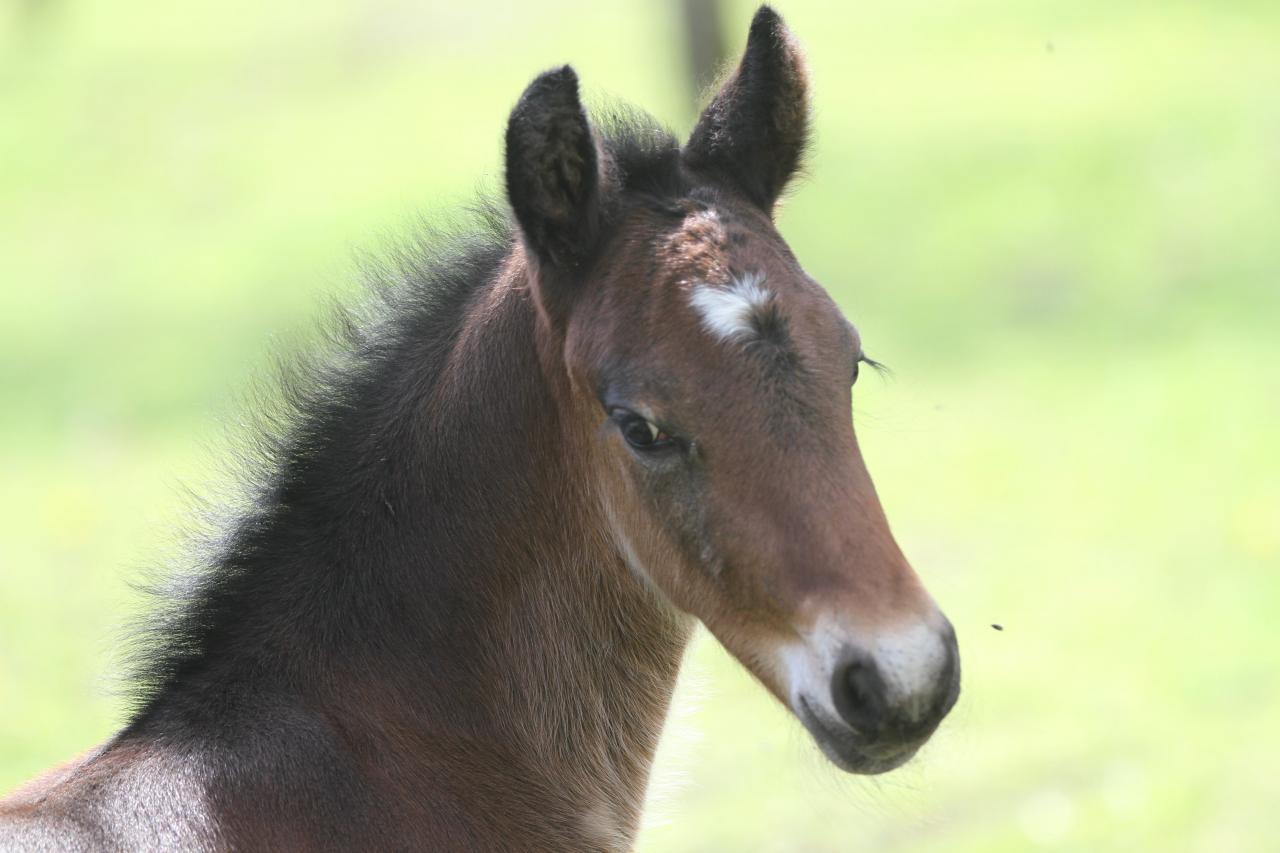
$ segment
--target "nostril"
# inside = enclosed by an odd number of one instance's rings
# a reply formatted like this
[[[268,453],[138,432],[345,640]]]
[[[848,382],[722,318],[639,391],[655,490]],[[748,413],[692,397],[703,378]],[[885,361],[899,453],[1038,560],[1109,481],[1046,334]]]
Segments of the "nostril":
[[[833,699],[836,708],[845,722],[864,735],[873,735],[881,726],[886,715],[885,689],[882,677],[872,660],[859,657],[837,669],[833,681]]]

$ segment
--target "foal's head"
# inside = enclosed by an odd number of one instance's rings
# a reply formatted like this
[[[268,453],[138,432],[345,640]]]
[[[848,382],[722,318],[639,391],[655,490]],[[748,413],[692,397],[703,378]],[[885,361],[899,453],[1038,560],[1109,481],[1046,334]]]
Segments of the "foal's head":
[[[865,360],[859,335],[819,284],[807,276],[773,225],[772,208],[801,159],[808,118],[805,71],[798,51],[779,17],[766,7],[756,15],[742,63],[706,109],[685,147],[669,146],[665,176],[628,175],[626,162],[596,136],[579,102],[576,76],[568,67],[539,76],[513,111],[507,134],[507,188],[525,246],[549,369],[565,374],[571,392],[562,413],[577,439],[608,534],[632,572],[678,608],[695,616],[801,720],[827,755],[845,770],[876,774],[902,764],[928,737],[958,697],[958,654],[953,631],[896,545],[857,446],[851,422],[851,389]]]

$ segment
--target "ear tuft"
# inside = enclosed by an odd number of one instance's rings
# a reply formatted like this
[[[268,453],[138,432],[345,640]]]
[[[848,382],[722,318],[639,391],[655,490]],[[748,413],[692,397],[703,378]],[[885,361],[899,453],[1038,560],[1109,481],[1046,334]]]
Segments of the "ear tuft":
[[[506,182],[508,198],[527,241],[541,259],[557,266],[572,268],[587,254],[593,242],[598,221],[599,157],[594,136],[579,97],[578,77],[568,65],[541,74],[528,86],[510,116],[506,133]]]
[[[767,5],[759,8],[751,24],[746,49],[738,66],[704,112],[685,146],[685,161],[693,168],[718,174],[742,190],[757,205],[769,212],[787,183],[799,167],[808,140],[809,114],[807,71],[801,51],[780,16]]]

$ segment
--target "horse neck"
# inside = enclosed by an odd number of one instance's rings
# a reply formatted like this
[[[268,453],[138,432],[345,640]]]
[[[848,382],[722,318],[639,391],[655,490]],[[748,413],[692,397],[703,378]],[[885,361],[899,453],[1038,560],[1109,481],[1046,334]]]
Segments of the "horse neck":
[[[467,563],[469,573],[482,569],[491,580],[484,618],[475,622],[479,669],[485,673],[484,695],[475,704],[492,711],[478,737],[505,740],[511,750],[502,757],[546,785],[549,797],[566,797],[576,818],[584,813],[635,826],[650,768],[692,623],[631,573],[611,536],[593,487],[589,448],[592,435],[573,414],[575,401],[558,349],[540,326],[518,250],[471,308],[469,321],[455,345],[438,393],[471,414],[454,419],[462,434],[493,436],[493,442],[475,442],[463,464],[472,469],[475,503],[463,512],[475,519],[466,548],[472,555],[481,541],[485,559]]]
[[[298,690],[309,707],[320,708],[378,763],[394,762],[405,785],[432,777],[463,802],[479,802],[510,783],[548,810],[603,815],[625,835],[634,831],[650,767],[691,625],[630,573],[600,518],[573,418],[564,416],[573,399],[566,378],[548,369],[519,251],[474,293],[429,387],[421,383],[422,366],[401,358],[377,384],[388,400],[370,400],[370,422],[347,425],[340,440],[322,441],[307,470],[346,472],[346,487],[322,489],[304,478],[283,490],[281,522],[237,545],[237,577],[251,579],[250,592],[233,592],[218,612],[237,614],[220,632],[229,649],[222,669],[229,679],[250,668]],[[510,812],[511,800],[491,805]]]

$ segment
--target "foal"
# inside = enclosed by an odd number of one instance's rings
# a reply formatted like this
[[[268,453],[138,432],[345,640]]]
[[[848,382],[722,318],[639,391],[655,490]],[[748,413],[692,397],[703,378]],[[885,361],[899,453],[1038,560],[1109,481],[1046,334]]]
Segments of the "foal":
[[[0,804],[0,849],[619,850],[631,847],[658,738],[691,627],[699,619],[803,724],[833,763],[852,773],[883,773],[910,758],[954,703],[959,688],[955,635],[894,543],[852,433],[850,389],[864,358],[858,334],[792,255],[770,221],[775,202],[800,161],[808,118],[803,61],[779,17],[766,6],[755,15],[744,57],[683,146],[643,118],[592,125],[579,102],[577,76],[568,66],[538,76],[512,111],[506,133],[506,191],[515,222],[492,212],[479,233],[448,248],[408,256],[381,290],[379,315],[349,333],[350,353],[291,392],[296,417],[271,446],[251,508],[230,523],[209,564],[161,619],[136,679],[136,708],[124,729],[94,751],[38,778]]]

